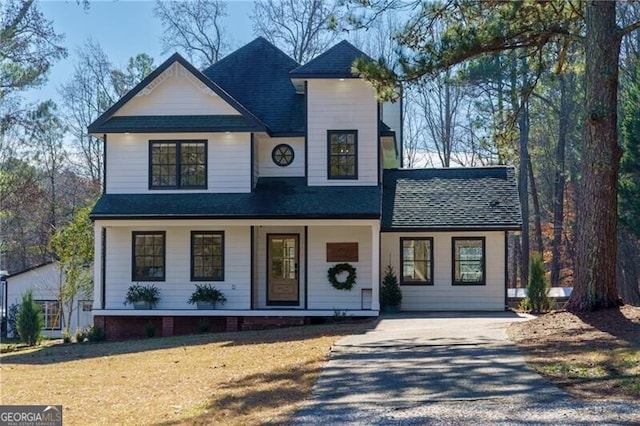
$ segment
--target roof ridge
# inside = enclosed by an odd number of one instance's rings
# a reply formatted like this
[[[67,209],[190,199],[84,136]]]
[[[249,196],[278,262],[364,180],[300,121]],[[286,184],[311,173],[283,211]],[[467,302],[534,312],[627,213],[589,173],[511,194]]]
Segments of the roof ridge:
[[[258,36],[253,40],[230,53],[215,63],[210,65],[201,71],[202,73],[206,74],[210,69],[214,68],[220,64],[225,65],[223,64],[231,60],[236,56],[246,49],[247,49],[256,44],[261,43],[267,46],[280,55],[284,57],[292,63],[292,70],[301,65],[283,51],[268,40],[262,36]]]

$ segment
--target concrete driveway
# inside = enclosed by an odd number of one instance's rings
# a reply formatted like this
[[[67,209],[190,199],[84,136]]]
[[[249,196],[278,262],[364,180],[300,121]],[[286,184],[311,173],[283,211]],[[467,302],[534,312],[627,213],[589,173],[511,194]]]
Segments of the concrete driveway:
[[[426,313],[383,316],[376,328],[365,334],[349,336],[340,340],[333,348],[331,357],[314,388],[312,397],[299,411],[293,420],[294,424],[582,424],[593,422],[616,424],[640,424],[640,404],[627,402],[583,402],[572,399],[569,395],[548,383],[526,365],[522,356],[507,336],[506,327],[513,321],[525,321],[529,318],[505,312],[501,313]]]

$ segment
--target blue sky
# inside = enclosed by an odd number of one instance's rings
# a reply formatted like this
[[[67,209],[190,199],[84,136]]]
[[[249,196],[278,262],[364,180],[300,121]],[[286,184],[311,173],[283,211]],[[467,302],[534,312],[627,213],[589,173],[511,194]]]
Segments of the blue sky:
[[[69,79],[72,73],[76,50],[90,38],[99,43],[114,65],[125,66],[129,58],[139,53],[147,53],[153,57],[157,66],[172,53],[161,54],[160,37],[162,30],[160,22],[152,13],[154,2],[150,0],[145,1],[107,0],[91,0],[89,9],[85,11],[75,0],[62,1],[54,0],[39,0],[39,6],[46,19],[52,21],[56,32],[65,34],[64,46],[68,49],[69,57],[55,63],[45,86],[23,94],[26,100],[32,102],[43,101],[50,98],[59,101],[57,91],[58,87]],[[229,0],[227,8],[228,15],[224,21],[234,49],[245,44],[254,38],[250,19],[253,3],[248,0]]]

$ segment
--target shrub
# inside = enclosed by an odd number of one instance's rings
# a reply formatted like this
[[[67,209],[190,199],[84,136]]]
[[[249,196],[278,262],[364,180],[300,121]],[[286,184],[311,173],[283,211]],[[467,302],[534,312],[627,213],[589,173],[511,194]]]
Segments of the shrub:
[[[150,321],[145,324],[144,328],[146,336],[150,338],[154,337],[155,335],[156,329],[155,331],[155,326]]]
[[[402,294],[395,271],[391,265],[387,265],[380,292],[380,303],[384,309],[385,306],[400,306],[402,299]]]
[[[22,295],[22,302],[16,316],[16,328],[19,336],[26,345],[31,346],[38,344],[42,339],[42,330],[44,326],[44,319],[41,308],[33,299],[33,292],[29,290]]]
[[[68,344],[66,343],[71,343],[72,337],[71,333],[69,329],[65,327],[62,331],[62,337],[63,343]]]
[[[198,329],[200,333],[205,333],[209,332],[210,328],[209,323],[206,319],[200,319],[199,323],[198,324]]]
[[[538,253],[534,253],[531,257],[530,265],[529,280],[527,287],[527,299],[532,312],[541,312],[548,309],[550,305],[547,294],[549,290],[547,286],[542,255]]]
[[[82,328],[79,328],[76,330],[75,337],[76,342],[81,343],[82,343],[88,340],[88,337],[87,330]]]
[[[104,341],[106,338],[106,334],[102,327],[95,325],[91,325],[93,326],[88,327],[86,332],[87,338],[89,341],[93,342]]]

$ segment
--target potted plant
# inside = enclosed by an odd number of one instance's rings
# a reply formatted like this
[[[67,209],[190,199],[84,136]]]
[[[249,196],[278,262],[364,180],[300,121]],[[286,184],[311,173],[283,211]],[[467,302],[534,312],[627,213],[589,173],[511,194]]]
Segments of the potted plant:
[[[159,290],[155,285],[151,284],[147,285],[133,284],[128,289],[125,300],[125,304],[132,304],[135,309],[153,309],[158,303],[160,299],[159,294]]]
[[[402,295],[398,280],[393,268],[391,265],[387,265],[380,292],[380,303],[384,312],[391,313],[398,312],[402,299]]]
[[[226,302],[226,298],[220,290],[209,284],[196,284],[196,288],[187,302],[190,304],[196,304],[197,309],[215,309],[217,303],[223,304]]]

